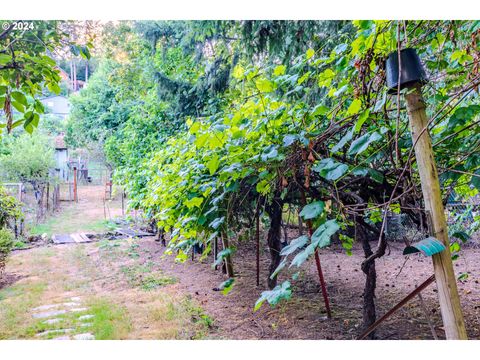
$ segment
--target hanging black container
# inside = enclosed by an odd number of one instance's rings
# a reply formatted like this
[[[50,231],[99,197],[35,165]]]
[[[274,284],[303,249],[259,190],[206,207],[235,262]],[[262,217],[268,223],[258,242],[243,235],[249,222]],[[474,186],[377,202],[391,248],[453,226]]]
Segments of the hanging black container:
[[[422,65],[419,57],[414,48],[407,48],[400,51],[401,66],[400,89],[411,86],[417,82],[424,83],[427,81],[427,77]],[[386,77],[388,92],[393,94],[397,93],[398,85],[398,73],[399,69],[398,60],[398,52],[396,51],[388,56],[386,63]]]

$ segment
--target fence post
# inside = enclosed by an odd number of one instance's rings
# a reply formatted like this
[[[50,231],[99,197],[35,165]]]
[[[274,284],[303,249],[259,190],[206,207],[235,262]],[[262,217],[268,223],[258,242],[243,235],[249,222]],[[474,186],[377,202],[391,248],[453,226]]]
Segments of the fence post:
[[[75,166],[73,169],[73,185],[74,201],[77,202],[78,202],[77,185],[77,169]]]

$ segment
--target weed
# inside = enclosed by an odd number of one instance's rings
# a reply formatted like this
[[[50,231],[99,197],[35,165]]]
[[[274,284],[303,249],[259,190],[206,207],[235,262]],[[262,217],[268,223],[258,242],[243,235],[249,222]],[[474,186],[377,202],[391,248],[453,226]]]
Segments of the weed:
[[[207,328],[212,328],[214,324],[214,319],[207,315],[201,307],[197,306],[192,302],[191,297],[187,296],[182,302],[182,305],[190,315],[192,323],[198,324]]]
[[[19,240],[14,243],[14,247],[12,248],[17,249],[23,249],[27,247],[27,244],[22,241]]]
[[[139,252],[138,254],[138,249],[140,245],[136,243],[131,243],[127,251],[127,254],[130,258],[135,259],[139,258],[140,256]]]
[[[171,277],[159,276],[155,274],[151,275],[149,275],[142,278],[140,282],[140,286],[142,289],[147,291],[155,289],[159,287],[165,286],[176,282],[176,279]]]
[[[174,278],[163,275],[160,271],[153,271],[153,262],[147,262],[141,265],[122,266],[121,271],[126,277],[129,284],[133,287],[137,287],[147,291],[153,290],[158,288],[164,286],[175,283],[177,280]]]

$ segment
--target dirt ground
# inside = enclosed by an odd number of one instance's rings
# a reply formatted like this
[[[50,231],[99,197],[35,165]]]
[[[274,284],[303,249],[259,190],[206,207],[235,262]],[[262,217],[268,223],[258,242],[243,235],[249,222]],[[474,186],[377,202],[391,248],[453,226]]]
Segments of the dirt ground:
[[[202,262],[188,260],[183,263],[175,262],[174,256],[164,255],[165,248],[152,237],[132,240],[103,241],[86,244],[58,245],[14,252],[7,266],[5,277],[0,283],[0,323],[11,324],[0,326],[0,338],[33,338],[35,325],[28,316],[29,308],[67,296],[80,296],[93,299],[103,299],[125,314],[117,322],[119,329],[106,338],[140,339],[355,339],[361,332],[362,310],[362,294],[365,278],[359,267],[363,259],[361,248],[354,247],[352,256],[347,256],[344,251],[335,245],[320,253],[334,318],[327,319],[313,261],[303,267],[297,280],[292,282],[294,291],[292,299],[273,308],[265,303],[258,312],[253,312],[254,303],[265,289],[269,258],[266,244],[261,253],[261,283],[258,288],[255,283],[255,249],[247,244],[240,245],[234,259],[236,281],[232,291],[227,296],[214,289],[227,278],[221,271],[212,269],[212,255]],[[392,243],[388,254],[376,262],[378,278],[377,287],[377,313],[379,317],[433,273],[430,259],[417,255],[406,258],[402,255],[402,244]],[[378,328],[376,335],[378,339],[433,339],[428,322],[429,318],[439,339],[445,337],[440,316],[435,284],[431,284],[422,294],[425,308],[418,298],[414,299]],[[480,248],[468,248],[454,264],[457,275],[468,271],[469,279],[458,283],[469,339],[480,339]],[[103,216],[103,202],[98,200],[100,190],[90,190],[90,203],[79,204],[71,217],[95,220]],[[29,305],[18,308],[17,304],[22,301]],[[281,274],[280,282],[286,279],[286,274]]]
[[[294,296],[291,300],[274,308],[264,305],[254,314],[253,307],[261,292],[265,289],[268,265],[268,252],[265,248],[261,264],[261,283],[258,288],[255,283],[255,266],[254,249],[248,249],[236,254],[235,269],[237,273],[236,285],[227,296],[213,289],[226,279],[220,271],[213,271],[209,262],[204,264],[188,261],[183,264],[174,263],[170,258],[162,257],[163,247],[147,239],[141,242],[141,247],[150,249],[165,272],[180,279],[179,285],[183,292],[191,294],[215,320],[218,328],[216,336],[232,339],[355,339],[361,331],[362,309],[362,295],[365,278],[359,268],[363,259],[360,249],[354,249],[352,256],[347,256],[341,248],[322,251],[321,260],[333,312],[333,319],[327,320],[315,266],[312,261],[301,274],[300,279],[294,282]],[[382,315],[434,272],[430,260],[419,256],[411,256],[405,263],[405,257],[400,253],[403,249],[391,247],[391,253],[377,262],[377,314]],[[477,260],[480,254],[479,249],[468,249],[455,264],[456,273],[469,271],[468,281],[458,283],[469,338],[480,339],[480,267]],[[420,300],[416,298],[380,326],[376,334],[379,339],[434,339]],[[440,316],[435,283],[421,293],[427,312],[439,338],[445,337]]]

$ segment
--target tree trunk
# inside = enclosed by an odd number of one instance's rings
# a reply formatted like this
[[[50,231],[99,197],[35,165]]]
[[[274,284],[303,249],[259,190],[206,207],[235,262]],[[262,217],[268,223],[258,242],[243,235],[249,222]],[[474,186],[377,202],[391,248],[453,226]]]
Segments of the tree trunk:
[[[376,278],[375,259],[366,264],[366,266],[362,269],[366,276],[365,286],[363,296],[363,328],[366,329],[376,321],[375,296],[376,282]],[[368,234],[365,230],[359,230],[362,228],[358,226],[359,234],[361,239],[365,257],[367,258],[373,254],[369,241],[371,240]],[[368,335],[368,339],[373,339],[375,335],[375,332],[373,332]]]
[[[267,282],[270,289],[273,289],[277,284],[277,279],[276,275],[272,280],[270,277],[279,265],[281,261],[281,227],[282,213],[283,203],[277,191],[271,204],[267,206],[266,210],[270,218],[270,226],[267,239],[268,245],[270,250],[271,262],[269,269],[269,274]]]
[[[234,277],[233,264],[232,259],[230,255],[227,255],[224,260],[225,269],[226,273],[230,279],[231,278]],[[221,236],[223,249],[225,249],[229,248],[229,241],[228,236],[226,232],[222,232]]]

